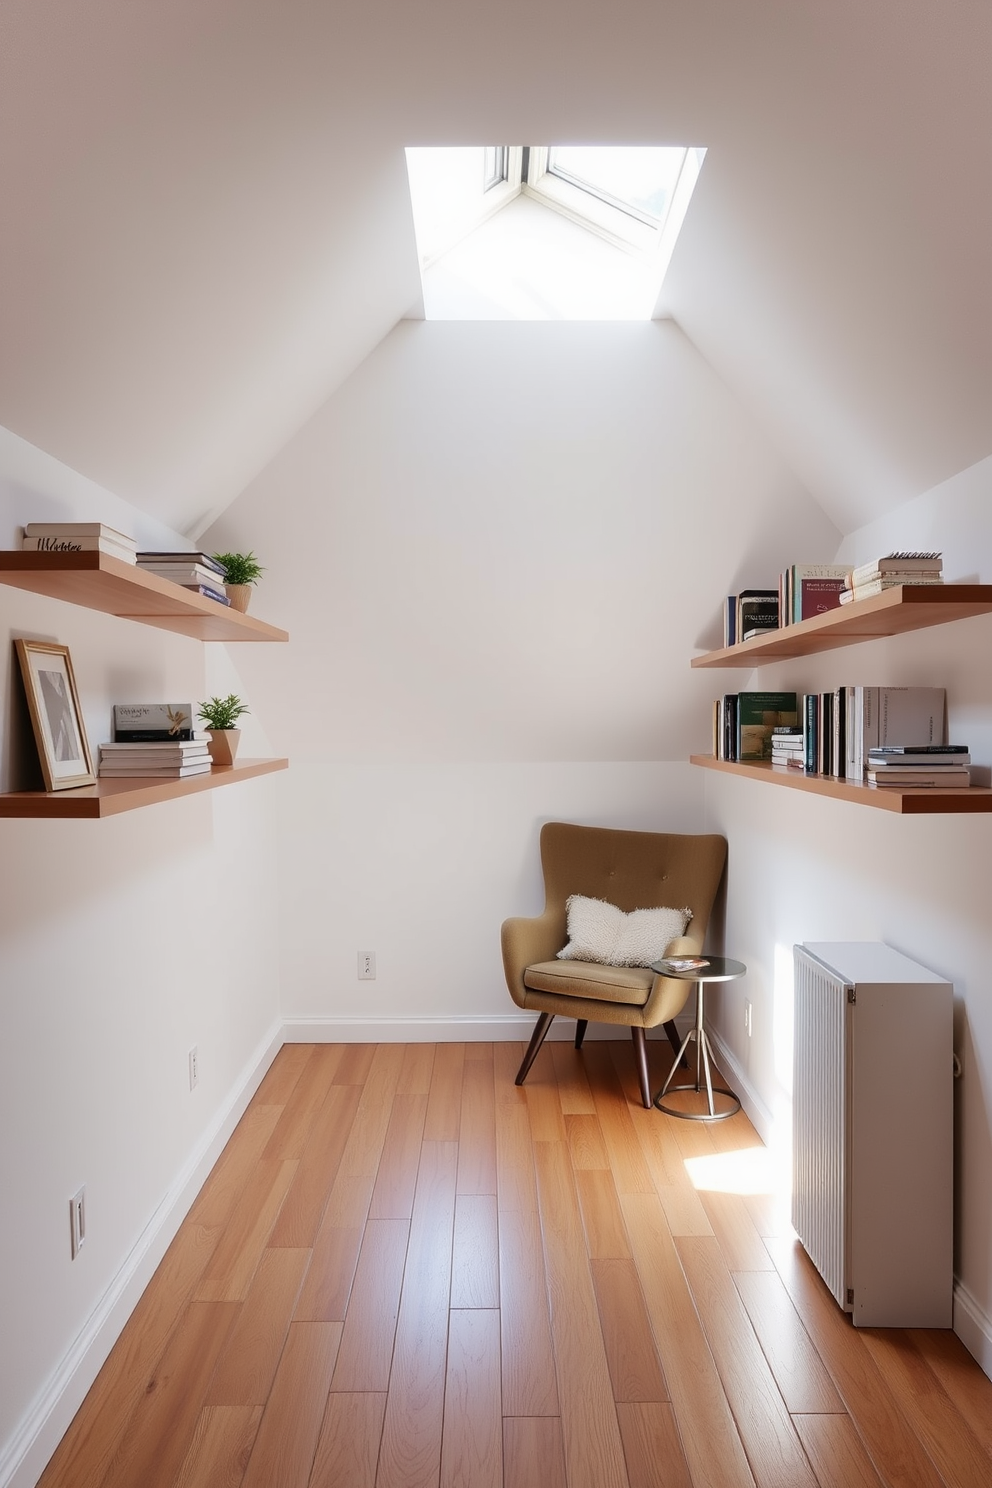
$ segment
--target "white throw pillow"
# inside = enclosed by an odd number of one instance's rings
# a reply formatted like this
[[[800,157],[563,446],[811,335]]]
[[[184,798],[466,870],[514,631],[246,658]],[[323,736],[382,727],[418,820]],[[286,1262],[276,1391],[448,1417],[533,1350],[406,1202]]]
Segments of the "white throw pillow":
[[[664,956],[669,944],[684,933],[692,914],[691,910],[666,908],[640,909],[627,913],[603,900],[573,895],[566,900],[568,943],[557,955],[559,959],[573,959],[615,966],[645,967]]]

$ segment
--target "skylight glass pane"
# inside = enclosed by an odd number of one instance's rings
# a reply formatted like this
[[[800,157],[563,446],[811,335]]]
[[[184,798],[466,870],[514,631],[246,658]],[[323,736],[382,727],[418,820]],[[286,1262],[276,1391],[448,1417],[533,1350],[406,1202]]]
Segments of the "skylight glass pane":
[[[549,153],[548,169],[619,207],[656,224],[661,224],[665,218],[686,152],[682,147],[552,146]]]

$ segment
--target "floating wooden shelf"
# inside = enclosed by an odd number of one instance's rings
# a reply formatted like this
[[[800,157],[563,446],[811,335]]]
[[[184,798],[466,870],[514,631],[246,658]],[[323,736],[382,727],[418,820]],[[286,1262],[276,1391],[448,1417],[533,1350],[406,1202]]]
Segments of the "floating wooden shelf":
[[[904,815],[971,814],[992,813],[992,789],[974,786],[966,789],[921,788],[900,790],[888,787],[879,788],[826,776],[806,775],[787,766],[778,766],[763,762],[738,763],[715,759],[711,756],[694,755],[689,758],[693,765]]]
[[[0,582],[71,603],[205,641],[235,642],[288,641],[288,632],[198,594],[102,552],[58,553],[0,551]]]
[[[217,788],[288,768],[288,759],[247,759],[228,767],[216,766],[207,774],[180,779],[156,777],[100,778],[95,785],[57,792],[29,791],[0,794],[0,818],[56,818],[97,819]]]
[[[691,659],[692,668],[749,668],[783,659],[796,658],[872,639],[877,639],[992,612],[992,585],[949,584],[943,585],[906,585],[746,641],[732,647],[704,653]]]

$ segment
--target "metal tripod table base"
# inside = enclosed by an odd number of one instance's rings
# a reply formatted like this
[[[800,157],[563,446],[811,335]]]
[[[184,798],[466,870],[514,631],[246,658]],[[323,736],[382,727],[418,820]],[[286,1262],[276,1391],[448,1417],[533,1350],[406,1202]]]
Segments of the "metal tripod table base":
[[[703,1025],[705,981],[730,980],[745,973],[746,968],[740,963],[711,957],[712,973],[696,975],[696,1005],[695,1022],[683,1040],[665,1084],[653,1100],[654,1107],[671,1116],[686,1120],[715,1121],[726,1119],[741,1109],[741,1102],[731,1090],[713,1084],[711,1068],[712,1059],[709,1041]],[[696,1044],[696,1062],[695,1083],[672,1084],[691,1040]],[[696,1111],[681,1109],[666,1099],[682,1091],[699,1094],[706,1090],[706,1111]],[[714,1099],[717,1095],[730,1103],[723,1109],[718,1109]],[[654,969],[661,969],[662,965],[657,963]]]

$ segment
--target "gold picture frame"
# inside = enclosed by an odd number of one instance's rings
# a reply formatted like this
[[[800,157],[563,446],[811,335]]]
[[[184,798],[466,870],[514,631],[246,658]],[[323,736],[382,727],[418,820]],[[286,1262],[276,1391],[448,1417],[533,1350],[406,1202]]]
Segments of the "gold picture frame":
[[[96,780],[79,703],[68,647],[60,644],[17,638],[15,644],[46,789],[51,792],[94,784]]]

